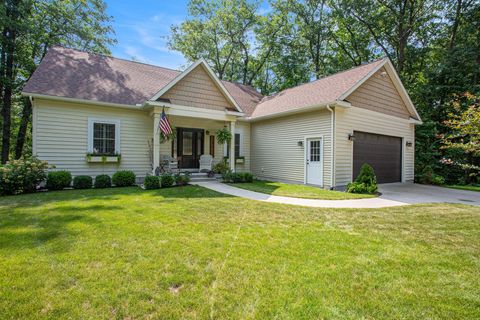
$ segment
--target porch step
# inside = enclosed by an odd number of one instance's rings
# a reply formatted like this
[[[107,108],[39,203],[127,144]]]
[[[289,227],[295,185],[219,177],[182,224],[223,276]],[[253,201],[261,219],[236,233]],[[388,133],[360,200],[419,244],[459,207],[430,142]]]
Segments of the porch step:
[[[200,173],[196,172],[198,173],[191,173],[190,175],[191,181],[192,183],[197,182],[211,181],[215,181],[218,177],[208,177],[207,173]]]

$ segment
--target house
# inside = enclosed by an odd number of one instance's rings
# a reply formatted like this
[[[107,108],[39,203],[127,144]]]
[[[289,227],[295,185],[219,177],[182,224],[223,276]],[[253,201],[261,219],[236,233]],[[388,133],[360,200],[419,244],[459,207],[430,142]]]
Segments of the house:
[[[374,167],[380,183],[412,181],[414,176],[414,128],[421,120],[390,61],[383,59],[348,70],[265,97],[249,86],[219,80],[205,61],[201,60],[193,64],[184,72],[60,47],[52,47],[23,89],[23,95],[31,99],[33,106],[33,154],[61,169],[70,170],[73,175],[94,175],[128,169],[143,177],[159,166],[162,155],[169,155],[178,159],[180,167],[185,170],[198,168],[199,155],[211,154],[217,163],[227,157],[230,167],[237,171],[250,171],[260,178],[316,185],[326,188],[341,187],[352,181],[363,163],[369,163]],[[169,141],[161,141],[157,129],[163,109],[176,131],[176,137]],[[233,144],[218,145],[215,133],[225,127],[235,133]],[[107,157],[95,157],[94,151]]]

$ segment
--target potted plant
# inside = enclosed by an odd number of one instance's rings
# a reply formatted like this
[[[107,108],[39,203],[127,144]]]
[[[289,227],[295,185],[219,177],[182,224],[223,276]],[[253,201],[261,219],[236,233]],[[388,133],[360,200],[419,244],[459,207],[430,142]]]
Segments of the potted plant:
[[[216,135],[218,144],[224,144],[230,142],[232,138],[232,135],[230,131],[225,127],[216,132]]]

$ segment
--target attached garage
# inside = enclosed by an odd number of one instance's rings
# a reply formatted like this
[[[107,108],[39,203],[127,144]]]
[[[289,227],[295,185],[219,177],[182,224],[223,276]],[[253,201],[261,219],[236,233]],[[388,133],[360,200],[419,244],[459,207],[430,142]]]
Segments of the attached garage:
[[[378,183],[383,183],[402,182],[402,138],[384,135],[356,131],[354,132],[353,155],[353,179],[355,179],[359,173],[361,167],[365,162],[372,166],[376,174]]]

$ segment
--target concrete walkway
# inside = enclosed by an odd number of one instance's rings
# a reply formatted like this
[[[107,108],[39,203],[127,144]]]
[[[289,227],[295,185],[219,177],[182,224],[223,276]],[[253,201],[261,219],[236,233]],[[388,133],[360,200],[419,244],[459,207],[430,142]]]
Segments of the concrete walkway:
[[[443,188],[439,187],[413,184],[411,183],[407,184],[397,183],[380,185],[379,188],[382,196],[375,198],[348,200],[318,200],[278,196],[255,192],[235,187],[215,181],[209,181],[207,182],[196,182],[197,185],[222,193],[234,196],[260,201],[287,204],[313,207],[336,208],[378,208],[398,206],[422,203],[442,202],[467,204],[480,206],[480,194],[476,192]]]
[[[261,193],[256,192],[234,187],[223,183],[217,182],[196,182],[197,185],[222,193],[230,195],[254,200],[277,203],[314,207],[337,208],[377,208],[407,205],[407,203],[379,198],[360,199],[350,200],[321,200],[297,198],[278,196]]]

